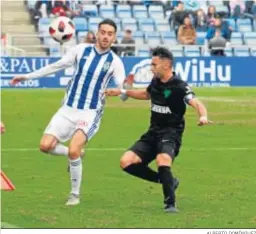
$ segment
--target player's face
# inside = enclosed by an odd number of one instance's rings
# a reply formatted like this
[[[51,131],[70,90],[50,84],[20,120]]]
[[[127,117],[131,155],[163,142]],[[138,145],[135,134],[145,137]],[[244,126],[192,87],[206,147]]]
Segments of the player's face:
[[[164,75],[166,68],[165,61],[157,56],[153,57],[152,56],[151,66],[151,70],[154,75],[155,76],[159,78],[162,78]]]
[[[115,30],[113,26],[106,24],[102,24],[104,25],[101,25],[97,33],[97,42],[100,47],[102,50],[106,50],[110,48],[113,42],[114,43],[116,39],[116,34]]]

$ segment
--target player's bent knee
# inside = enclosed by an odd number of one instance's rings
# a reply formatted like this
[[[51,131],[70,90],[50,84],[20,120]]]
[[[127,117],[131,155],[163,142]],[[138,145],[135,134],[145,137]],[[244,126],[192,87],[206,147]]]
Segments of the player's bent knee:
[[[120,161],[120,167],[123,169],[127,167],[132,164],[132,160],[127,159],[123,157],[122,157]]]
[[[69,150],[69,158],[72,159],[76,159],[80,157],[81,155],[81,150],[79,148],[75,147],[70,147]]]
[[[172,159],[170,155],[166,154],[158,154],[156,158],[156,162],[158,166],[171,166],[172,162]]]
[[[52,144],[48,144],[48,143],[41,142],[39,148],[41,152],[48,153],[51,151],[53,147],[52,148]]]
[[[39,148],[41,152],[48,153],[53,150],[56,145],[58,142],[58,141],[54,136],[44,135],[41,140],[40,143],[40,144]]]
[[[143,162],[141,160],[134,152],[129,151],[127,152],[121,157],[120,162],[120,167],[123,169],[131,165],[131,164],[135,164]]]

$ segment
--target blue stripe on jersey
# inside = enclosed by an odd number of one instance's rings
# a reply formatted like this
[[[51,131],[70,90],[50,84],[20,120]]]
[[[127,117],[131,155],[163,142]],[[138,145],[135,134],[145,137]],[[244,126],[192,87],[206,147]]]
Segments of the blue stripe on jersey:
[[[110,73],[106,80],[104,82],[103,89],[104,91],[107,87],[109,83],[109,82],[113,77],[113,73],[114,72]],[[100,98],[101,105],[104,106],[105,104],[105,95],[103,92]]]
[[[113,56],[110,52],[103,66],[97,81],[93,92],[92,100],[90,104],[90,109],[96,109],[98,103],[99,95],[99,91],[100,91],[103,80],[109,70],[109,68],[113,60]]]
[[[74,100],[76,92],[78,85],[78,83],[81,77],[82,73],[86,60],[85,56],[89,56],[92,50],[92,47],[88,47],[86,48],[85,48],[84,52],[81,58],[80,59],[79,64],[78,71],[74,79],[74,84],[73,84],[71,92],[68,98],[68,100],[67,105],[71,107],[72,107]]]
[[[105,82],[104,87],[104,89],[106,89],[108,85],[110,80],[113,78],[113,73],[115,72],[112,72],[109,76]]]
[[[101,55],[97,53],[95,53],[95,56],[92,61],[87,72],[87,77],[86,75],[85,81],[82,87],[81,94],[79,99],[77,108],[80,109],[84,109],[84,107],[90,84],[94,75],[94,73],[98,65],[101,58]]]

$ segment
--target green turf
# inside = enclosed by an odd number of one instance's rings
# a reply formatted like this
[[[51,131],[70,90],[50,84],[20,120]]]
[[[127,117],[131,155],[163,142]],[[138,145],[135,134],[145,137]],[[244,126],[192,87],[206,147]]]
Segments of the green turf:
[[[251,228],[256,226],[256,215],[255,211],[256,197],[256,159],[255,155],[256,151],[256,89],[209,88],[205,89],[200,88],[195,90],[209,109],[209,116],[217,125],[202,127],[196,127],[196,116],[194,110],[189,109],[186,116],[187,124],[182,150],[174,165],[173,171],[180,179],[181,183],[177,193],[177,201],[181,212],[177,214],[167,214],[163,213],[162,195],[160,186],[135,179],[122,172],[119,168],[119,159],[123,151],[122,149],[110,151],[96,151],[88,150],[84,163],[84,170],[82,188],[81,205],[74,207],[65,207],[64,203],[69,191],[69,177],[66,171],[67,160],[63,157],[45,155],[37,151],[5,151],[9,149],[22,148],[34,149],[38,147],[41,135],[48,122],[59,106],[64,90],[2,90],[2,118],[5,123],[7,131],[2,138],[2,169],[11,178],[17,189],[13,192],[2,192],[2,220],[5,224],[28,228],[210,228]],[[127,148],[148,128],[149,106],[147,102],[130,100],[123,104],[117,98],[109,98],[100,130],[87,147],[96,149],[109,148]]]

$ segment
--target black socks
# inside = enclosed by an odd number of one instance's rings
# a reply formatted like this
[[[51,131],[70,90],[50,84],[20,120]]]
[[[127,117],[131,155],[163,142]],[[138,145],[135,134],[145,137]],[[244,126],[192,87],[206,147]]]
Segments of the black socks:
[[[140,163],[136,164],[132,164],[123,169],[126,172],[132,175],[151,182],[157,183],[161,183],[162,185],[164,197],[164,203],[168,205],[172,205],[175,206],[175,198],[174,179],[171,170],[169,166],[160,166],[158,169],[158,173],[147,166],[147,165]]]
[[[175,206],[175,196],[174,181],[173,176],[172,174],[169,166],[160,166],[158,169],[160,181],[162,183],[164,198],[164,203],[166,204]]]
[[[132,175],[148,181],[157,183],[161,182],[159,180],[159,174],[155,171],[150,168],[146,165],[141,163],[137,164],[132,164],[123,169],[123,170]]]

